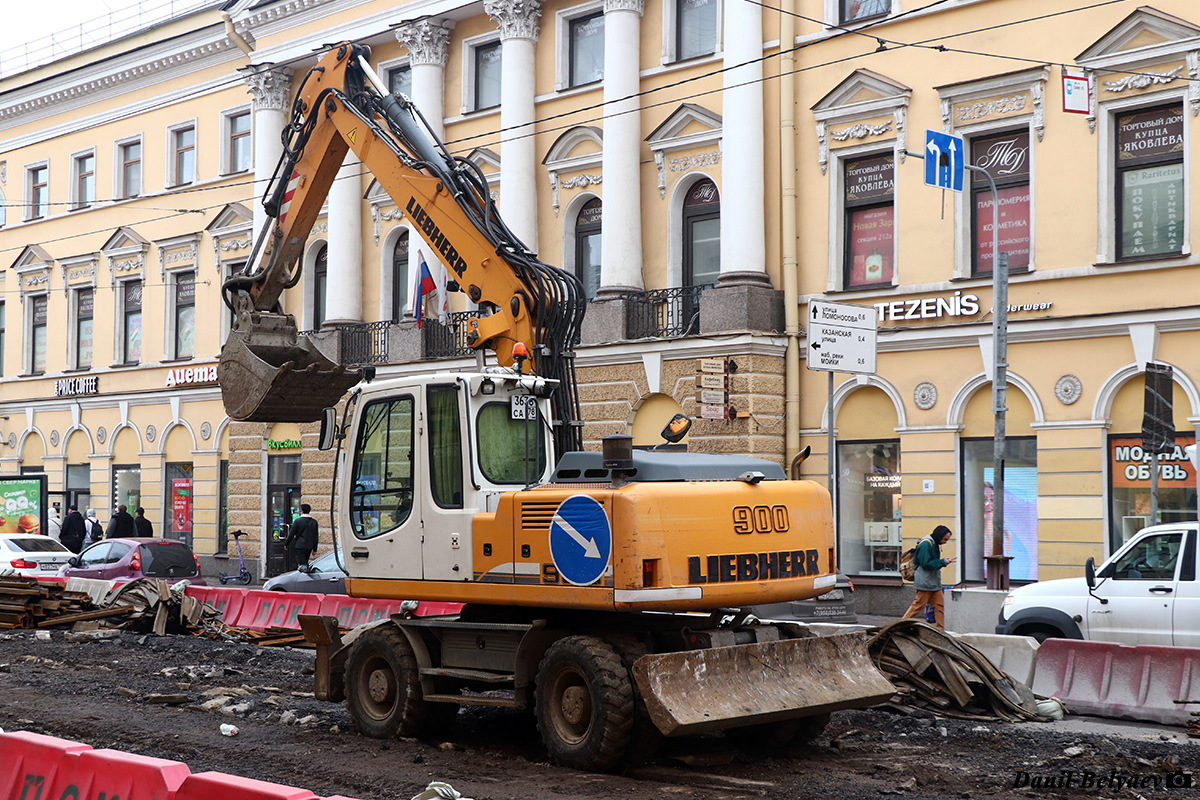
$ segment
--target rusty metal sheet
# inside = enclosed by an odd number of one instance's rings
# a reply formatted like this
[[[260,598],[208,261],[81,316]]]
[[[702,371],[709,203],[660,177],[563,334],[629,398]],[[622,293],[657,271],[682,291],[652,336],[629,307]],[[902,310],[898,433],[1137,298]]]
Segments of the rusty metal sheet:
[[[896,690],[870,661],[862,632],[642,656],[632,670],[653,722],[667,736],[692,734],[876,705],[887,701]]]

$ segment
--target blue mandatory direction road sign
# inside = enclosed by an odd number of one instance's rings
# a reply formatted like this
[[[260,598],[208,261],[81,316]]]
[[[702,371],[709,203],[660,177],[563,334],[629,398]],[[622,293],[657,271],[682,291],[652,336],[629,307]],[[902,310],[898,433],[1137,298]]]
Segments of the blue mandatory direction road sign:
[[[963,190],[965,155],[963,138],[927,129],[924,159],[926,184],[934,187],[959,191]]]
[[[585,495],[575,495],[562,502],[557,509],[550,526],[549,543],[552,560],[559,574],[569,583],[582,586],[594,583],[603,575],[610,561],[612,549],[612,532],[607,515],[602,505],[594,499]]]

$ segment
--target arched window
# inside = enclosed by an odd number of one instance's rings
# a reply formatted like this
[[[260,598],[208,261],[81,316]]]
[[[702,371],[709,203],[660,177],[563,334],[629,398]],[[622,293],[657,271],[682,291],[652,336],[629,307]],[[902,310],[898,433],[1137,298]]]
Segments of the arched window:
[[[313,329],[319,328],[323,323],[326,317],[327,279],[328,265],[327,266],[328,250],[327,245],[322,245],[318,253],[314,267],[313,320]]]
[[[594,299],[600,286],[602,214],[602,201],[598,198],[593,198],[581,208],[576,220],[575,237],[575,271],[584,288],[588,300]]]
[[[405,230],[397,238],[393,248],[392,261],[392,321],[399,323],[403,317],[408,300],[408,281],[407,276],[409,253],[409,233]]]
[[[715,284],[720,272],[720,206],[718,190],[712,180],[704,179],[692,186],[685,199],[683,211],[683,270],[682,277],[684,286],[703,286]]]

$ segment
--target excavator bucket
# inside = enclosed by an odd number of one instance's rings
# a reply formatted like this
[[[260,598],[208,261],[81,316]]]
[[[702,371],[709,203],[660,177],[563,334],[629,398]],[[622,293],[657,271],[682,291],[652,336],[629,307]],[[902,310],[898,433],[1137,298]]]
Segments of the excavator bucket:
[[[294,318],[287,315],[256,313],[254,323],[249,330],[233,329],[222,350],[218,366],[218,378],[226,411],[232,419],[243,421],[276,422],[280,421],[307,422],[319,420],[323,409],[337,404],[346,392],[361,380],[361,370],[333,362],[322,353],[308,337],[297,333]]]
[[[887,701],[897,690],[871,662],[862,632],[793,639],[641,656],[633,665],[634,676],[653,722],[667,736],[688,735],[877,705]]]

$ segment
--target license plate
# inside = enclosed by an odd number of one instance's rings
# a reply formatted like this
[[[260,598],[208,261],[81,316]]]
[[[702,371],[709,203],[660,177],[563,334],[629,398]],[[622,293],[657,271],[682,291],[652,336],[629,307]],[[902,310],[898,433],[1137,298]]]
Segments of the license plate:
[[[47,571],[57,570],[61,566],[56,563],[46,563],[44,562],[39,565],[40,570]]]
[[[836,601],[844,599],[844,591],[841,589],[833,589],[817,597],[818,601]]]

